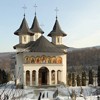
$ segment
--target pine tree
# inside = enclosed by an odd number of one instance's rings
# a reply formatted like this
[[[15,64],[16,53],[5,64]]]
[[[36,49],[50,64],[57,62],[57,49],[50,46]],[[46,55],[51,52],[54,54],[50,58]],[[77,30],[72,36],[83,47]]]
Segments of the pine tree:
[[[86,75],[85,71],[83,72],[82,73],[82,86],[86,86]]]
[[[0,68],[0,84],[2,84],[2,72]]]
[[[68,75],[68,85],[71,86],[72,84],[72,76],[70,72]]]
[[[76,84],[75,79],[75,75],[76,74],[72,73],[72,86],[75,86]]]
[[[2,83],[6,83],[7,81],[7,75],[5,71],[3,69],[2,72]]]
[[[81,82],[80,77],[81,76],[77,75],[77,86],[81,86]]]
[[[89,84],[93,84],[93,73],[91,69],[89,71]]]
[[[100,86],[100,66],[98,66],[98,71],[97,75],[98,81],[98,86]]]

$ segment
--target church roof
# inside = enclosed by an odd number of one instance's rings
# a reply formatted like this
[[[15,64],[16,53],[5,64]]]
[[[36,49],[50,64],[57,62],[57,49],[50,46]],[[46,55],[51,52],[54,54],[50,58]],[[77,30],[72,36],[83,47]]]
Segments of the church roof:
[[[42,36],[38,39],[37,38],[37,42],[36,40],[33,45],[31,45],[28,49],[33,52],[53,52],[64,53],[64,51],[60,49],[59,49],[45,38],[46,37]]]
[[[56,19],[54,26],[52,30],[52,31],[47,35],[51,37],[54,36],[66,36],[66,33],[62,31],[62,30],[57,19],[57,16]]]
[[[26,35],[34,35],[34,31],[33,33],[29,28],[25,17],[24,17],[20,26],[19,29],[14,32],[15,35],[21,35],[19,34]]]
[[[62,44],[60,45],[55,45],[57,48],[62,49],[68,49],[69,47]]]
[[[22,48],[25,49],[29,47],[30,45],[34,44],[34,41],[30,41],[29,43],[25,44],[20,43],[16,45],[13,47],[14,49],[18,48]]]
[[[42,33],[43,35],[44,31],[40,28],[37,18],[36,15],[35,15],[32,26],[31,26],[30,30],[34,32],[34,33],[37,32]]]

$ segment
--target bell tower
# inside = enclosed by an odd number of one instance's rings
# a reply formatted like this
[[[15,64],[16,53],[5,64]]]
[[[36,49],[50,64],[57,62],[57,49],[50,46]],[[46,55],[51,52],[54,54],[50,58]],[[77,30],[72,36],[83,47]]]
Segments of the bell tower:
[[[66,36],[66,33],[62,31],[62,30],[59,24],[57,15],[58,9],[57,8],[55,9],[56,13],[56,20],[52,30],[48,35],[48,36],[52,38],[52,43],[56,45],[62,45],[62,37]]]
[[[31,36],[31,39],[30,37],[31,41],[35,41],[45,32],[40,28],[39,23],[37,19],[36,12],[36,6],[37,8],[36,3],[34,7],[35,7],[35,15],[32,25],[30,29],[33,33],[34,31],[34,36]]]

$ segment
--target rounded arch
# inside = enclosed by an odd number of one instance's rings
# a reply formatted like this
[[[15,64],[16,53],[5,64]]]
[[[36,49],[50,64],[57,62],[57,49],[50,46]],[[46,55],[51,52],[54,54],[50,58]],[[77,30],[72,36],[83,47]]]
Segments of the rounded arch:
[[[51,80],[52,84],[55,84],[55,70],[52,70],[51,73]]]
[[[36,71],[34,69],[32,72],[32,85],[36,85]]]
[[[52,64],[53,63],[56,63],[56,57],[54,55],[51,59]]]
[[[49,75],[49,71],[47,67],[41,67],[39,70],[39,85],[47,85],[48,83]]]
[[[35,63],[35,57],[33,56],[31,56],[31,63]]]
[[[62,57],[57,57],[57,62],[58,64],[62,64]]]
[[[41,59],[40,56],[38,56],[34,59],[36,59],[36,64],[41,63]]]
[[[26,85],[28,85],[29,87],[30,83],[30,71],[28,69],[26,72]]]
[[[57,83],[60,84],[61,82],[61,70],[58,70],[57,73]]]
[[[24,62],[27,63],[28,63],[28,59],[29,61],[28,56],[25,56],[24,58]]]

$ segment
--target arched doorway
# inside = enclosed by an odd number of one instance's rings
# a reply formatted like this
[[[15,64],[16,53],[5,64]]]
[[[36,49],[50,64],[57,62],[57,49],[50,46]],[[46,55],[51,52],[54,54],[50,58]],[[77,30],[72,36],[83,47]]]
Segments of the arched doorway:
[[[28,69],[26,72],[26,85],[29,86],[30,84],[30,71]]]
[[[49,71],[46,67],[41,67],[39,70],[39,85],[47,85],[48,83],[48,77],[49,73],[48,75]]]

